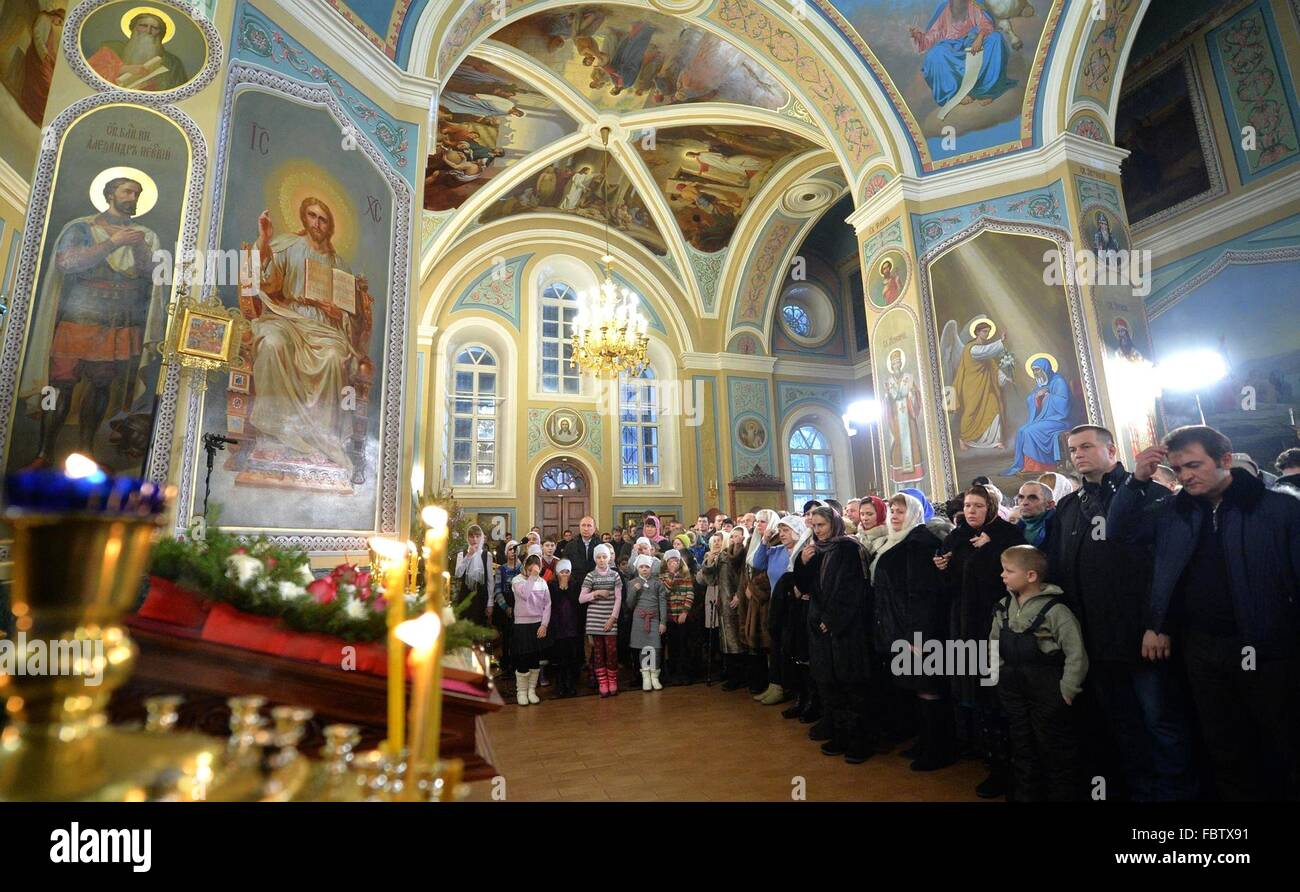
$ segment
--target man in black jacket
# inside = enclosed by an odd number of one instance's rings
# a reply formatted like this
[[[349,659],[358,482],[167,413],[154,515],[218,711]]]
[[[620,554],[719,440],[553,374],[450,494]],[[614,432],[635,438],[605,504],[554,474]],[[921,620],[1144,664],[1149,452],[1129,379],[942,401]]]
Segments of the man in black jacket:
[[[1232,445],[1224,434],[1205,426],[1187,426],[1172,431],[1162,443],[1138,455],[1135,469],[1110,506],[1110,534],[1135,542],[1155,543],[1155,565],[1142,652],[1151,659],[1166,660],[1172,652],[1169,632],[1177,634],[1205,742],[1214,766],[1216,784],[1224,799],[1243,801],[1280,798],[1300,799],[1300,743],[1296,718],[1300,706],[1300,497],[1290,491],[1269,491],[1255,475],[1233,466]],[[1179,495],[1145,507],[1153,469],[1166,455],[1183,488]]]
[[[1276,460],[1275,466],[1281,476],[1277,480],[1275,486],[1289,486],[1300,490],[1300,448],[1293,447],[1283,451]]]
[[[601,537],[597,531],[594,519],[590,516],[585,516],[580,520],[579,535],[574,537],[563,546],[563,557],[569,560],[572,568],[571,583],[580,590],[586,575],[595,568],[594,549],[601,544]],[[587,609],[588,605],[582,603],[579,607],[579,630],[585,630]],[[596,679],[594,668],[590,662],[590,652],[586,650],[589,672],[589,686],[596,687]],[[588,638],[583,632],[582,637],[585,645]]]
[[[1062,587],[1067,605],[1081,621],[1090,667],[1085,689],[1101,715],[1102,732],[1093,721],[1093,742],[1109,737],[1118,756],[1129,798],[1141,801],[1188,800],[1197,794],[1190,737],[1181,704],[1172,687],[1168,664],[1142,659],[1142,639],[1151,568],[1150,551],[1108,534],[1106,515],[1115,493],[1128,475],[1118,461],[1113,434],[1098,425],[1081,425],[1071,430],[1067,438],[1070,460],[1084,481],[1080,489],[1063,497],[1057,505],[1052,529],[1045,548],[1050,562],[1050,581]],[[1146,497],[1149,505],[1170,492],[1154,486]]]

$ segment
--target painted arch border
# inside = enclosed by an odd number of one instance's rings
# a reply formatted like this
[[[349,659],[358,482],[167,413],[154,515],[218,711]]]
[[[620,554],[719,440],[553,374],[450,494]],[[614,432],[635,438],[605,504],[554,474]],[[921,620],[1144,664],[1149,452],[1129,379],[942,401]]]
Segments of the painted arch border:
[[[953,447],[949,434],[949,422],[945,414],[937,414],[937,408],[945,405],[943,377],[937,371],[942,368],[939,352],[937,319],[933,304],[934,297],[931,286],[931,266],[945,254],[986,232],[1032,237],[1051,242],[1059,254],[1062,265],[1070,326],[1089,423],[1105,424],[1094,368],[1096,364],[1087,330],[1084,305],[1071,246],[1075,241],[1070,232],[1062,228],[1008,222],[986,217],[981,218],[935,244],[918,258],[918,280],[927,352],[931,370],[930,395],[932,404],[936,407],[937,439],[946,492],[953,492],[958,488]]]
[[[382,371],[379,450],[374,532],[394,534],[399,528],[399,504],[403,418],[402,390],[404,385],[408,314],[407,297],[411,282],[411,213],[415,192],[402,175],[389,164],[367,134],[356,132],[357,151],[363,152],[392,190],[394,212],[392,250],[393,265],[390,277]],[[233,102],[239,93],[254,90],[281,95],[325,110],[342,129],[348,127],[349,118],[329,88],[303,83],[249,62],[236,62],[229,67],[222,104],[214,168],[221,180],[214,179],[207,233],[207,247],[211,252],[218,248],[219,231],[224,212],[224,195],[217,193],[229,172]],[[185,533],[197,486],[198,453],[201,448],[199,432],[205,393],[198,387],[190,387],[184,436],[175,533]],[[368,549],[367,536],[341,531],[304,529],[250,528],[240,533],[263,533],[279,544],[312,552],[358,551]],[[212,297],[213,283],[207,282],[204,289],[204,298]]]
[[[193,251],[197,242],[203,196],[206,187],[208,147],[200,129],[188,115],[166,104],[142,104],[135,100],[138,94],[111,90],[86,97],[63,110],[50,125],[43,140],[30,195],[14,287],[14,297],[9,313],[11,320],[21,319],[23,324],[8,323],[0,356],[0,468],[7,461],[13,414],[17,409],[18,374],[26,345],[43,237],[53,196],[54,180],[64,137],[77,122],[94,111],[115,105],[139,107],[167,119],[182,131],[190,145],[190,167],[180,229],[181,251]],[[151,444],[146,459],[146,479],[164,486],[169,476],[180,381],[180,365],[170,364],[163,370]],[[175,291],[168,298],[169,309]]]

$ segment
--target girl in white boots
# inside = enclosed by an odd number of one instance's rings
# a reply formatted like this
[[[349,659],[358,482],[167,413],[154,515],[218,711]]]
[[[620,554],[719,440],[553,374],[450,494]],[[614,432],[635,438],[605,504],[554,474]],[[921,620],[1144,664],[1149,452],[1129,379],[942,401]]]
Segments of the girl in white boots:
[[[521,707],[541,702],[536,693],[540,672],[540,660],[550,620],[551,606],[549,586],[541,576],[542,560],[540,554],[531,554],[526,559],[523,573],[516,577],[512,584],[514,595],[514,611],[512,633],[512,650],[516,672],[517,702]]]
[[[630,650],[639,657],[643,691],[661,690],[660,674],[663,649],[662,637],[667,630],[668,608],[668,592],[658,575],[652,575],[656,561],[648,555],[642,554],[632,560],[637,574],[629,581],[627,603],[631,616]]]

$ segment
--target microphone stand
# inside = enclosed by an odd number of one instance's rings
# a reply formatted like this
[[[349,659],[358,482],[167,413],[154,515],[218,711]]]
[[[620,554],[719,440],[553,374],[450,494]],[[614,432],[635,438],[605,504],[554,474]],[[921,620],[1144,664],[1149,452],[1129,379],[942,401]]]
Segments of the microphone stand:
[[[202,516],[206,518],[210,491],[210,481],[214,466],[216,450],[224,451],[227,444],[236,444],[240,441],[223,436],[219,434],[205,433],[202,437],[203,446],[206,453],[206,469]]]

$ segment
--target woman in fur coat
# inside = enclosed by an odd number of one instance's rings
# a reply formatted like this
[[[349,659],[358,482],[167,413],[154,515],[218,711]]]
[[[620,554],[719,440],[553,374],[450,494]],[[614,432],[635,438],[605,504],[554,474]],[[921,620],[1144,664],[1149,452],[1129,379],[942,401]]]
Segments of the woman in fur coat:
[[[950,638],[966,642],[980,642],[988,637],[996,605],[1007,593],[1002,581],[1001,555],[1008,547],[1025,543],[1023,533],[1018,527],[998,517],[998,499],[988,486],[974,485],[964,494],[962,512],[953,531],[946,537],[934,562],[943,575],[951,601]],[[993,687],[981,686],[977,675],[967,674],[953,677],[958,739],[966,748],[979,747],[991,773],[976,789],[981,798],[993,798],[1005,794],[1010,775],[1010,751],[1009,730]]]

